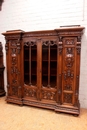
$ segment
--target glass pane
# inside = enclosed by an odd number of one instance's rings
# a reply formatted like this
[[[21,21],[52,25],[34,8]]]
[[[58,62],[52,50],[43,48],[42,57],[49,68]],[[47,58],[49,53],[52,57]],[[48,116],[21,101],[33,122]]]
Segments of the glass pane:
[[[57,45],[52,45],[54,46],[50,46],[50,60],[53,61],[57,61]]]
[[[50,85],[51,87],[55,87],[57,84],[57,45],[54,45],[50,47]]]
[[[46,45],[48,44],[42,46],[42,83],[44,87],[50,87],[55,88],[57,84],[57,45],[53,44],[55,45],[52,44],[48,45],[50,44]]]
[[[24,82],[25,84],[29,84],[29,47],[24,46]]]
[[[37,46],[35,45],[31,46],[25,46],[24,49],[24,80],[25,84],[30,85],[36,85],[37,83]]]

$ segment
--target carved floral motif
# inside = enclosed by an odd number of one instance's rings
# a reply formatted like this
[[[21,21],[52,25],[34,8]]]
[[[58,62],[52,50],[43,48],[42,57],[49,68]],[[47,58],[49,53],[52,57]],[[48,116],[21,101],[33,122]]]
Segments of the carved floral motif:
[[[74,45],[75,43],[73,39],[71,40],[72,39],[67,39],[65,42],[66,45]]]
[[[34,89],[24,88],[24,95],[30,97],[36,97],[36,90]]]
[[[18,96],[18,87],[16,86],[12,86],[12,95],[14,96]]]
[[[43,91],[42,94],[43,99],[51,100],[55,100],[55,92],[53,92]]]
[[[72,84],[67,83],[66,85],[65,83],[65,90],[72,90]]]
[[[72,86],[74,78],[74,69],[73,71],[74,63],[74,48],[70,47],[66,47],[68,48],[65,48],[66,55],[65,56],[65,64],[66,68],[64,72],[64,78],[65,82],[64,89],[65,90],[71,91],[72,90]],[[68,40],[67,39],[66,44],[70,45],[74,44],[74,40]],[[70,41],[71,41],[71,42],[70,43]]]
[[[71,72],[71,70],[67,70],[64,74],[64,78],[65,80],[69,79],[73,79],[74,78],[74,74],[75,73]]]
[[[64,93],[64,102],[67,103],[72,103],[72,94],[66,93]]]
[[[71,58],[69,57],[67,58],[65,58],[65,63],[68,68],[73,66],[74,62],[74,58],[72,56]]]

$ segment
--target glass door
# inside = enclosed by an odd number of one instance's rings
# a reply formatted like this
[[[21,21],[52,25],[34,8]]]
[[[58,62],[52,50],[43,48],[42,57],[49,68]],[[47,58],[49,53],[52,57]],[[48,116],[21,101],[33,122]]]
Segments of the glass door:
[[[36,98],[37,96],[37,92],[36,94],[37,88],[36,89],[37,83],[37,47],[36,42],[33,42],[29,41],[31,42],[26,42],[24,45],[24,87],[25,91],[24,89],[24,95],[28,97]]]
[[[48,100],[56,100],[56,96],[57,84],[57,55],[58,51],[57,42],[56,42],[52,40],[48,41],[43,42],[42,47],[42,98]]]

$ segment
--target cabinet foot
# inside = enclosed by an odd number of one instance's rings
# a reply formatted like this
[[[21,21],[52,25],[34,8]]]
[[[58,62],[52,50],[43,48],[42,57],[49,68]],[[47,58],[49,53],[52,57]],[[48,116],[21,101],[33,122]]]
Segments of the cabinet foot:
[[[24,105],[22,104],[18,105],[21,107]]]
[[[74,117],[78,117],[80,115],[76,114],[73,114]]]

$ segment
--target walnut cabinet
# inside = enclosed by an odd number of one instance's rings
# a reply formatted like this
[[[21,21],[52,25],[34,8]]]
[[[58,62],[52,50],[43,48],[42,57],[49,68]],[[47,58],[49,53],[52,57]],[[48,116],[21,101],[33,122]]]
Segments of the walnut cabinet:
[[[3,52],[2,43],[0,41],[0,97],[3,96],[5,96],[4,83],[4,68],[5,68],[3,64]]]
[[[5,36],[6,42],[6,46],[7,72],[7,102],[15,103],[21,105],[25,104],[30,106],[34,106],[38,107],[51,109],[58,112],[62,112],[71,113],[77,115],[79,115],[80,106],[78,96],[79,98],[79,86],[80,68],[80,64],[81,42],[81,37],[84,27],[77,27],[60,28],[53,30],[39,31],[29,32],[25,32],[21,30],[18,30],[8,31],[2,34]]]

